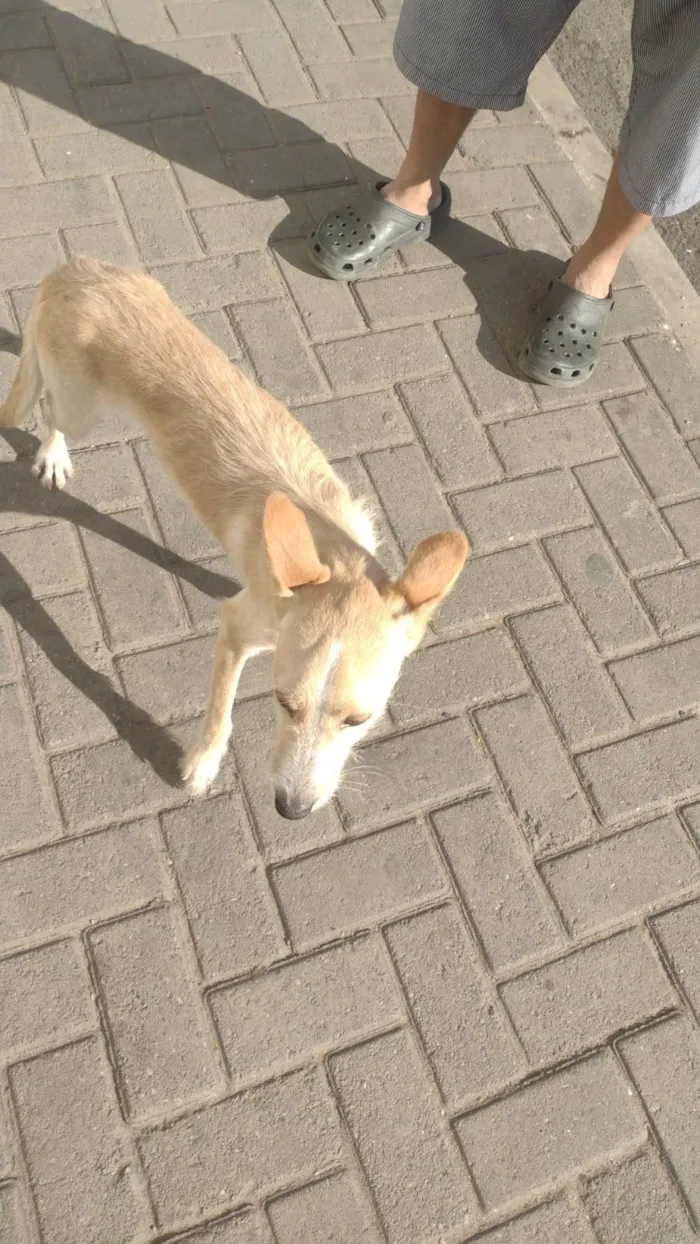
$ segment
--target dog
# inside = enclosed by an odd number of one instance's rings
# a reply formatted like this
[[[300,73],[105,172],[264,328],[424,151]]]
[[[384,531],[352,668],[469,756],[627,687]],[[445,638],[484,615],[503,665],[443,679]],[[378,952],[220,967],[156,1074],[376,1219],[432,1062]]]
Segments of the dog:
[[[466,537],[456,530],[436,534],[418,545],[397,582],[390,579],[375,556],[377,541],[365,502],[354,500],[307,432],[282,404],[250,380],[174,306],[160,283],[143,274],[79,256],[49,275],[40,286],[29,318],[14,384],[0,412],[0,427],[21,425],[44,391],[46,427],[33,469],[43,487],[63,488],[73,472],[65,437],[80,435],[99,412],[118,409],[138,423],[151,438],[163,464],[202,521],[222,545],[245,587],[222,607],[209,700],[198,740],[183,756],[180,772],[194,794],[205,791],[215,778],[230,738],[235,691],[245,662],[256,653],[273,649],[277,731],[272,764],[276,809],[283,818],[298,819],[323,806],[336,792],[348,754],[382,715],[406,656],[418,646],[434,611],[456,582],[469,552]]]

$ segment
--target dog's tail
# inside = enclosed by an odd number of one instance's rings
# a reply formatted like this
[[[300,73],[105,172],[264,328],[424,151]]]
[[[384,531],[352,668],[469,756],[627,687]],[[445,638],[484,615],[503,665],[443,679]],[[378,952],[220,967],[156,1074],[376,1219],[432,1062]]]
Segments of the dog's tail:
[[[22,424],[31,412],[42,393],[43,381],[36,343],[36,334],[33,314],[29,320],[23,339],[18,369],[6,401],[0,408],[0,427],[16,427]]]

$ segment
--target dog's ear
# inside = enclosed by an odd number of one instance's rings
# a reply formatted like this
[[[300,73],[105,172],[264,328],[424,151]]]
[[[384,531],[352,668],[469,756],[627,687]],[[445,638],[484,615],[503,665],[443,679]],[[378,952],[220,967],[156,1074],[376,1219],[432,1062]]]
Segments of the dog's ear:
[[[411,619],[421,634],[435,610],[454,585],[465,563],[469,550],[468,542],[462,532],[448,531],[428,538],[421,542],[413,552],[401,577],[391,588],[393,597],[401,603],[401,614],[411,614]]]
[[[303,586],[328,582],[330,575],[330,569],[320,561],[307,521],[301,509],[282,493],[273,493],[267,498],[263,520],[264,539],[273,575],[281,595],[290,596],[295,589]]]

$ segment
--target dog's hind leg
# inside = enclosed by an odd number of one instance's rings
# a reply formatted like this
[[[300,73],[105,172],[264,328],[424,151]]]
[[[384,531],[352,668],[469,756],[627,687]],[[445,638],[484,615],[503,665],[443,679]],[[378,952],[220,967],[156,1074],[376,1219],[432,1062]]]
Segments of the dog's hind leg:
[[[223,604],[208,705],[199,736],[182,758],[181,773],[193,793],[201,793],[209,787],[215,778],[228,745],[232,727],[231,716],[236,690],[246,661],[257,652],[271,646],[275,641],[261,642],[258,613],[253,607],[249,593],[244,589],[237,596]]]
[[[47,427],[36,456],[32,470],[43,487],[49,488],[63,489],[73,473],[73,469],[64,434],[57,425],[60,419],[53,394],[49,391],[46,395],[44,414]]]

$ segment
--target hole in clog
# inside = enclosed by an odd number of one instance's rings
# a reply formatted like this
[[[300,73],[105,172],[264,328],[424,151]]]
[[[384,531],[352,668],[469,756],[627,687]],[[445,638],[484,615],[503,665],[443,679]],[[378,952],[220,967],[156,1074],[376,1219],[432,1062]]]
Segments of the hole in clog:
[[[347,263],[343,265],[343,270],[348,271],[352,271],[353,267],[352,263]]]
[[[550,369],[551,373],[552,374],[561,376],[562,373],[560,368],[558,367],[554,367]]]
[[[319,244],[315,244],[314,249],[316,253],[320,253],[321,249],[320,245]]]
[[[579,369],[575,369],[572,373],[572,379],[573,377],[577,377],[581,374]]]

